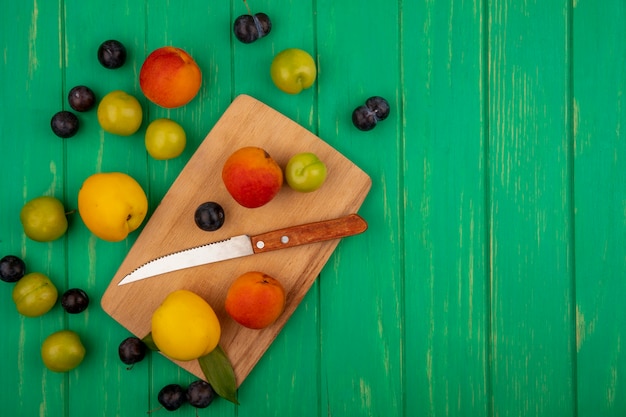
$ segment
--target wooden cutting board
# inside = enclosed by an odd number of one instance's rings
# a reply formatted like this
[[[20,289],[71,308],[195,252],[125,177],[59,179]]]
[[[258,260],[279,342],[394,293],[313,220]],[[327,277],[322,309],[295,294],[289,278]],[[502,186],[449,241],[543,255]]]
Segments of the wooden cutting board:
[[[371,186],[371,179],[358,167],[322,140],[296,123],[250,96],[241,95],[236,98],[201,144],[163,198],[117,271],[101,300],[102,308],[112,317],[140,339],[150,332],[151,315],[169,293],[177,289],[187,289],[197,293],[207,300],[214,309],[222,325],[220,344],[232,362],[239,387],[283,327],[315,280],[339,242],[335,240],[255,255],[174,272],[121,286],[117,285],[125,275],[151,259],[183,249],[220,240],[237,234],[255,234],[283,227],[339,217],[358,211]],[[328,172],[327,180],[321,188],[311,193],[297,193],[285,184],[275,199],[261,208],[248,209],[238,205],[227,192],[221,180],[222,165],[231,153],[243,146],[262,146],[283,168],[292,155],[301,152],[313,152],[326,163]],[[231,282],[246,271],[262,271],[282,281],[287,297],[285,312],[272,326],[261,330],[246,329],[235,322],[224,311],[225,296]],[[213,232],[201,231],[194,222],[194,211],[205,201],[216,201],[224,207],[226,220],[223,227]],[[197,361],[175,362],[200,378],[205,379]],[[358,235],[346,239],[359,239]]]

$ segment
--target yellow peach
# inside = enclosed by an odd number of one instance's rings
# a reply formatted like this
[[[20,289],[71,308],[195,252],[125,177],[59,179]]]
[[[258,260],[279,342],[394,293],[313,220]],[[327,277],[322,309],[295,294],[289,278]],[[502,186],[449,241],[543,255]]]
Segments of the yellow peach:
[[[199,295],[189,290],[181,289],[169,294],[162,303],[154,312],[151,319],[152,339],[161,352],[173,359],[184,361],[193,360],[208,354],[218,345],[221,334],[221,328],[218,318],[210,305]]]
[[[147,196],[138,182],[127,174],[119,172],[112,172],[108,173],[96,173],[87,178],[80,189],[78,195],[78,210],[81,218],[89,230],[95,235],[104,240],[111,241],[120,241],[126,238],[129,233],[137,229],[142,223],[147,214],[148,208]]]

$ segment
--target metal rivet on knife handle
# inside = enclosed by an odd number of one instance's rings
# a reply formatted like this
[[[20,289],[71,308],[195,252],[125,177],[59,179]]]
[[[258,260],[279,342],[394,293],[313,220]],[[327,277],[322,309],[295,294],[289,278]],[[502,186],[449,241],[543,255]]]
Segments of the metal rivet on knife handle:
[[[310,223],[302,225],[285,228],[265,233],[251,237],[254,252],[258,253],[307,244],[346,237],[364,232],[367,228],[367,224],[363,218],[356,214],[351,214],[341,218]]]

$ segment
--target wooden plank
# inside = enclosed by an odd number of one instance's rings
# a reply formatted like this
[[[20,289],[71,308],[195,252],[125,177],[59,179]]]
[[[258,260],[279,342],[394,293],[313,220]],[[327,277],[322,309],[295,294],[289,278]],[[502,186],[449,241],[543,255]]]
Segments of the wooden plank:
[[[145,394],[148,378],[149,361],[140,363],[131,371],[120,361],[117,350],[122,340],[131,334],[109,318],[100,306],[100,299],[115,269],[116,260],[121,260],[138,234],[133,234],[125,241],[114,243],[99,240],[86,229],[78,213],[71,215],[71,228],[68,234],[67,288],[83,288],[92,300],[86,313],[67,317],[67,326],[81,334],[87,349],[87,357],[76,371],[68,374],[70,388],[66,402],[72,413],[83,414],[101,413],[105,415],[142,414],[151,408]],[[113,0],[104,7],[85,12],[85,6],[73,0],[66,0],[63,5],[65,57],[64,96],[76,85],[86,85],[93,89],[98,101],[112,90],[123,90],[134,96],[145,106],[145,101],[139,89],[137,76],[144,49],[145,4],[141,2],[130,3],[122,0]],[[84,180],[94,172],[125,171],[147,187],[145,148],[143,144],[144,123],[140,131],[129,137],[122,137],[103,132],[97,120],[97,108],[78,114],[82,128],[77,135],[66,142],[65,160],[67,165],[65,186],[69,206],[76,210],[78,192]],[[109,39],[117,39],[127,48],[127,60],[121,68],[112,70],[104,68],[97,59],[97,51],[100,44]],[[104,388],[102,395],[93,396],[95,387]]]
[[[403,11],[403,84],[404,202],[405,285],[405,325],[406,415],[447,416],[487,416],[490,406],[488,349],[489,337],[489,295],[487,255],[489,242],[486,232],[487,125],[486,96],[488,87],[484,27],[486,15],[482,2],[458,2],[452,1],[411,3]]]
[[[0,103],[0,142],[2,146],[0,161],[2,168],[0,194],[0,257],[10,254],[20,256],[26,263],[27,272],[40,272],[49,276],[60,292],[65,287],[65,238],[49,243],[35,242],[25,237],[19,219],[20,210],[26,201],[42,195],[52,195],[64,201],[64,169],[63,156],[64,142],[53,134],[50,128],[50,120],[55,112],[61,110],[63,105],[62,86],[62,31],[60,2],[52,1],[39,4],[30,2],[6,3],[0,6],[3,23],[0,28],[0,44],[3,49],[0,68],[0,89],[2,96]],[[49,334],[64,326],[64,311],[58,306],[42,317],[30,318],[19,315],[11,298],[14,285],[1,282],[0,316],[4,322],[0,348],[3,360],[0,376],[4,389],[0,390],[0,400],[7,415],[40,415],[41,410],[57,410],[62,414],[67,408],[66,397],[69,391],[68,381],[61,375],[46,370],[41,359],[40,349],[43,341]]]
[[[403,351],[401,346],[403,331],[403,245],[401,229],[402,191],[401,117],[402,113],[399,40],[400,8],[399,3],[387,3],[382,7],[356,2],[317,1],[319,79],[318,88],[319,135],[352,159],[372,177],[372,189],[361,209],[371,226],[363,239],[346,241],[320,276],[321,375],[322,391],[320,415],[377,416],[394,416],[403,414]],[[392,106],[390,116],[370,132],[359,131],[351,123],[351,112],[368,98],[377,95],[384,96]]]
[[[572,202],[570,175],[572,160],[570,88],[570,3],[566,1],[545,2],[500,0],[489,3],[489,154],[491,243],[491,323],[492,398],[494,416],[540,416],[573,415],[575,407],[574,356],[574,325]]]
[[[626,316],[624,312],[626,257],[623,252],[626,245],[626,187],[624,124],[626,117],[626,107],[623,102],[626,91],[626,66],[623,58],[626,54],[626,46],[623,41],[626,37],[626,7],[623,1],[608,1],[599,7],[591,1],[582,0],[575,2],[573,20],[574,69],[573,76],[575,115],[575,152],[574,178],[576,242],[577,370],[578,416],[622,416],[626,410],[626,399],[623,395],[626,371],[626,352],[623,345],[626,335]]]

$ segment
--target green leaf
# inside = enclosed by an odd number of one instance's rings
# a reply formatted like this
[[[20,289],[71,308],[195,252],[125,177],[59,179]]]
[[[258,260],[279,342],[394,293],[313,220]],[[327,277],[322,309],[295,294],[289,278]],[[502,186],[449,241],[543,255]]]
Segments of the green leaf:
[[[236,397],[236,380],[233,367],[229,359],[219,344],[212,352],[198,359],[201,368],[208,382],[219,396],[236,404],[239,404]],[[150,350],[155,351],[160,350],[154,342],[150,332],[142,340]]]
[[[236,381],[233,367],[229,359],[219,344],[212,352],[198,359],[201,368],[208,382],[219,396],[235,404],[239,404],[236,397]]]
[[[153,351],[158,351],[160,350],[156,345],[153,340],[152,335],[150,332],[149,334],[145,336],[142,340],[144,343],[148,348],[149,349]]]

